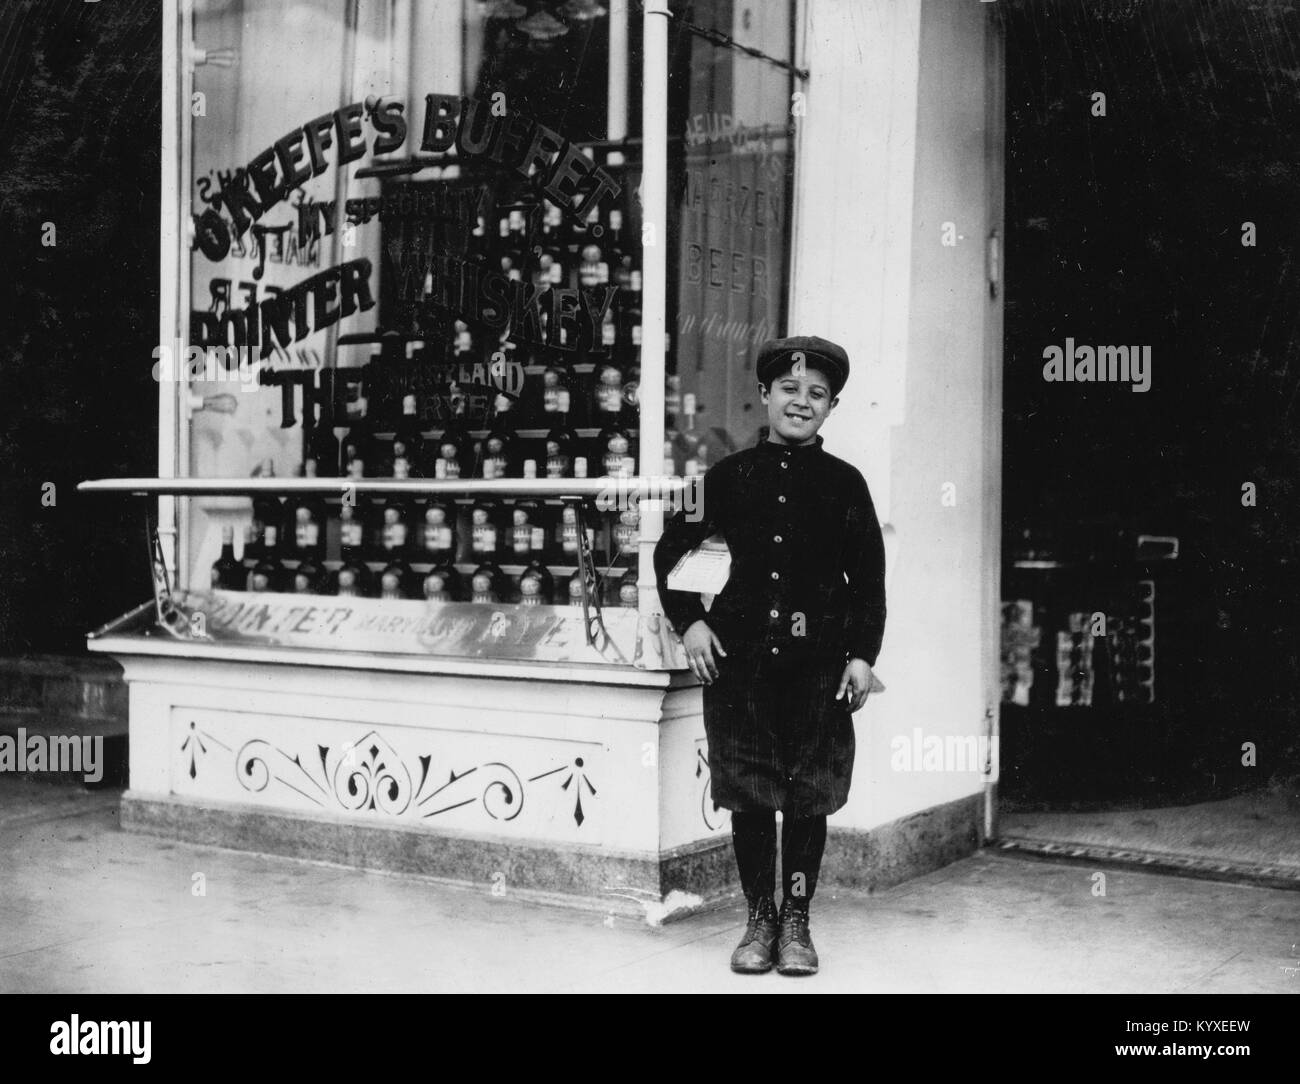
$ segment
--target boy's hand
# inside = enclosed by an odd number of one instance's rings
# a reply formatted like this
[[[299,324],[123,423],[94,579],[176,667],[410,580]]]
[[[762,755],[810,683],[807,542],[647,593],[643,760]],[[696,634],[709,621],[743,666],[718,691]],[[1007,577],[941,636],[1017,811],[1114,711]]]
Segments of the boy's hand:
[[[713,654],[715,650],[724,658],[727,654],[717,637],[704,620],[697,620],[687,630],[682,639],[691,671],[703,684],[711,684],[718,674],[718,668]]]
[[[847,693],[849,700],[849,709],[853,714],[860,710],[864,704],[873,684],[873,675],[871,666],[864,660],[859,658],[852,658],[846,663],[835,699],[839,700]]]

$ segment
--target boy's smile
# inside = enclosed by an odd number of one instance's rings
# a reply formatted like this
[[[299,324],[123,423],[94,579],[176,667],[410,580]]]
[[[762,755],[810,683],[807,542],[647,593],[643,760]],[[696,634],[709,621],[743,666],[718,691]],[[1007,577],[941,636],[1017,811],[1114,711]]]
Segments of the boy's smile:
[[[810,444],[838,399],[832,396],[830,381],[822,371],[809,366],[796,373],[791,370],[772,380],[769,389],[760,388],[762,402],[767,407],[769,424],[769,441],[781,444]]]

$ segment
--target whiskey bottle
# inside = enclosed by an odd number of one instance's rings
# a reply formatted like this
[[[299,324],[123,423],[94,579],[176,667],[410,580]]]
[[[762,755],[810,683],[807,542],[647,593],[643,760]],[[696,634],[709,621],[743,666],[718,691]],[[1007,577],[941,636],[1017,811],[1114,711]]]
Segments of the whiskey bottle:
[[[280,586],[281,565],[278,541],[279,528],[273,524],[266,524],[263,530],[263,550],[250,578],[250,590],[257,592],[278,591]]]
[[[252,502],[254,531],[258,544],[264,548],[266,544],[266,531],[268,527],[274,527],[279,531],[283,522],[284,510],[280,497],[273,494],[256,494]],[[258,473],[259,477],[270,478],[275,477],[273,461],[268,458],[263,463]]]
[[[609,264],[604,260],[602,251],[599,245],[593,244],[588,244],[582,247],[579,269],[579,283],[582,288],[594,288],[608,283],[610,279]]]
[[[522,500],[516,502],[511,511],[512,523],[508,533],[507,549],[511,562],[518,564],[527,564],[533,556],[533,529],[540,524],[540,508],[537,502]]]
[[[362,518],[356,506],[346,503],[340,510],[341,544],[342,563],[334,578],[334,593],[341,596],[363,597],[370,594],[370,572],[364,560],[364,530]]]
[[[222,527],[222,547],[220,556],[211,568],[211,587],[228,590],[245,590],[246,573],[242,564],[234,557],[234,526],[227,525]]]
[[[381,508],[380,519],[378,557],[385,561],[397,556],[405,556],[411,541],[410,520],[410,512],[405,502],[397,499],[389,499]]]
[[[612,359],[597,364],[594,373],[594,422],[599,426],[608,426],[620,422],[624,407],[623,394],[624,372],[622,366]]]
[[[410,585],[413,578],[410,567],[401,555],[393,554],[379,576],[380,598],[387,600],[405,599],[410,597]]]
[[[361,413],[352,421],[342,443],[342,453],[344,473],[346,477],[357,479],[376,475],[378,466],[374,461],[374,445],[373,426],[367,414],[365,400],[361,399]]]
[[[453,342],[453,359],[460,361],[473,361],[477,353],[475,338],[468,324],[461,320],[455,320],[453,326],[454,333]]]
[[[463,588],[460,575],[449,561],[436,564],[422,579],[422,595],[429,601],[445,602],[456,601],[463,597]]]
[[[244,528],[244,541],[240,564],[242,569],[242,589],[247,590],[251,589],[251,579],[253,570],[260,560],[262,547],[261,535],[254,523],[247,523]]]
[[[455,523],[454,505],[450,506],[436,500],[431,500],[425,507],[422,519],[419,547],[423,559],[435,564],[454,561],[456,554]]]
[[[517,477],[516,450],[516,431],[513,399],[501,393],[496,398],[493,424],[483,443],[482,454],[481,477],[486,479]]]
[[[620,425],[610,425],[598,435],[598,444],[600,450],[603,476],[624,477],[634,474],[634,456],[631,449],[631,442],[628,432]],[[633,470],[629,470],[628,459],[633,459]]]
[[[312,495],[302,495],[289,501],[292,534],[289,540],[289,548],[293,556],[301,560],[308,559],[320,560],[324,557],[326,532],[326,507],[321,499]],[[307,478],[315,477],[316,461],[309,459],[304,465]]]
[[[309,465],[316,471],[314,476],[331,478],[340,476],[341,472],[340,445],[327,419],[319,416],[309,435],[304,462],[304,474]]]
[[[559,552],[561,563],[578,565],[580,554],[577,505],[570,502],[563,505],[559,518]],[[594,551],[594,528],[586,527],[587,540],[589,549]]]
[[[566,361],[553,359],[548,362],[542,376],[542,405],[546,423],[554,425],[561,421],[566,420],[571,408],[573,388],[575,384],[574,373]]]
[[[637,358],[629,363],[626,368],[622,392],[623,402],[623,418],[625,426],[634,427],[639,426],[639,391],[640,367],[638,354]]]
[[[419,466],[423,444],[423,435],[418,413],[418,405],[416,396],[408,395],[403,397],[403,413],[394,433],[389,475],[394,478],[420,477]]]
[[[488,559],[478,566],[472,575],[471,582],[471,601],[475,603],[485,603],[496,604],[506,601],[507,588],[504,575],[494,561]]]
[[[575,451],[579,445],[579,437],[566,423],[552,429],[546,436],[546,477],[551,478],[564,478],[573,476],[573,461]]]
[[[323,571],[320,565],[310,558],[304,558],[299,561],[296,568],[286,575],[292,592],[300,594],[321,594],[324,577]]]
[[[519,582],[520,604],[528,606],[551,605],[554,597],[554,583],[551,574],[539,560],[533,559],[521,573]]]
[[[569,605],[578,607],[582,606],[583,598],[583,584],[581,571],[576,571],[568,578],[567,591],[567,600]]]
[[[484,498],[474,505],[471,512],[471,559],[481,562],[495,560],[500,550],[496,517],[496,507],[493,501]]]
[[[639,594],[637,582],[637,573],[635,569],[631,569],[624,573],[618,582],[618,606],[634,609],[638,607]]]
[[[472,441],[464,428],[458,424],[453,424],[446,429],[436,443],[436,455],[433,461],[432,477],[439,479],[460,479],[464,474],[467,463],[471,462],[470,451]]]
[[[619,512],[612,529],[613,554],[611,563],[626,564],[635,561],[639,547],[639,508],[635,505]]]

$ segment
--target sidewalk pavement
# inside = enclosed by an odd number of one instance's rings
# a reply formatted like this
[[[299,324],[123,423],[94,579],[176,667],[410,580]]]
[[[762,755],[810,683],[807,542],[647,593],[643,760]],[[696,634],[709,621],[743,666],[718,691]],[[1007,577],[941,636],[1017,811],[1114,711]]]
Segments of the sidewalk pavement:
[[[1300,892],[1104,870],[1104,896],[1094,869],[1008,858],[985,852],[897,887],[870,895],[819,890],[813,905],[813,934],[823,962],[820,975],[804,979],[732,975],[726,962],[745,922],[741,904],[654,928],[629,919],[526,902],[510,896],[403,877],[178,843],[119,830],[116,794],[0,777],[0,992],[969,992],[1300,992]],[[198,873],[206,894],[193,894]]]

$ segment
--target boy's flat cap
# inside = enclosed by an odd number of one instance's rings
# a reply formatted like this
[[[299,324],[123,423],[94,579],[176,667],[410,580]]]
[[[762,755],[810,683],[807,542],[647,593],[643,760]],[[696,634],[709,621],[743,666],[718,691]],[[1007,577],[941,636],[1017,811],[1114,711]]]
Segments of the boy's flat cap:
[[[807,367],[821,370],[830,380],[832,394],[837,396],[847,381],[850,369],[847,353],[837,344],[816,336],[796,336],[770,340],[761,345],[757,353],[756,370],[759,382],[766,386],[793,366],[796,353],[801,353]]]

